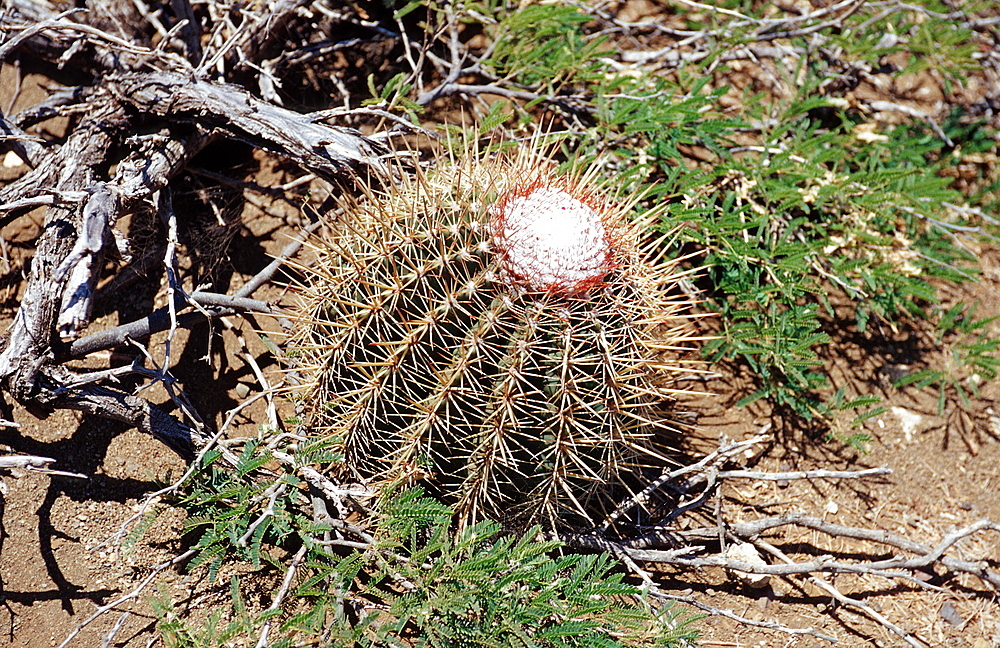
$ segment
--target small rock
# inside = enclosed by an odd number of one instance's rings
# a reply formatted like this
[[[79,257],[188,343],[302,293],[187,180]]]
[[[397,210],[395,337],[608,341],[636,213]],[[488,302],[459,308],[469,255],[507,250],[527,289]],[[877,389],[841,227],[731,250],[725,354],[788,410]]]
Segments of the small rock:
[[[763,560],[753,545],[749,543],[734,543],[727,548],[725,556],[727,560],[743,563],[756,567],[766,567],[767,563]],[[757,574],[731,569],[729,573],[743,584],[753,588],[759,588],[767,586],[770,581],[770,576],[765,574]]]
[[[25,165],[24,161],[15,153],[12,151],[8,151],[4,156],[2,160],[2,166],[5,168],[16,168]]]
[[[955,609],[950,601],[946,601],[941,607],[939,611],[940,617],[953,626],[958,627],[963,625],[964,621]]]
[[[923,421],[923,417],[919,414],[910,411],[902,407],[894,406],[889,409],[900,421],[900,426],[904,434],[906,442],[911,442],[914,434]]]

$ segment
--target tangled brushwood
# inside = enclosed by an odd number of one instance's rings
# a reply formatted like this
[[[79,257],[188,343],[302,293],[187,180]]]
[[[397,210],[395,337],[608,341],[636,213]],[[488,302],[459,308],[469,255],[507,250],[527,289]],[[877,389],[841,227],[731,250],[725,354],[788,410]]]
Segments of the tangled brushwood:
[[[643,487],[668,464],[678,429],[669,416],[690,333],[687,298],[676,288],[681,274],[663,259],[662,240],[643,239],[653,212],[640,223],[629,220],[639,198],[606,195],[594,169],[561,176],[534,144],[512,155],[449,160],[351,204],[315,243],[316,260],[307,267],[294,346],[311,391],[303,400],[311,433],[335,437],[345,459],[344,478],[389,483],[423,480],[467,522],[487,518],[520,524],[539,522],[554,526],[590,527],[621,500]]]

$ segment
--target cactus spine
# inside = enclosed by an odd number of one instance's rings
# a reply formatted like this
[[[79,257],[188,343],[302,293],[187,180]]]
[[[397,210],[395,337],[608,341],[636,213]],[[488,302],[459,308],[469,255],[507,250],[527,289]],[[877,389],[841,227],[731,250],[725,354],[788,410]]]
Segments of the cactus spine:
[[[625,220],[636,199],[613,202],[595,190],[594,174],[562,178],[530,148],[512,159],[452,161],[350,206],[347,216],[316,242],[317,261],[309,266],[296,340],[312,377],[307,423],[317,432],[337,436],[348,470],[364,480],[425,480],[468,521],[484,518],[585,526],[666,464],[668,423],[660,410],[669,400],[672,369],[661,364],[663,353],[684,346],[686,301],[669,292],[678,276],[671,266],[644,263],[638,229]]]

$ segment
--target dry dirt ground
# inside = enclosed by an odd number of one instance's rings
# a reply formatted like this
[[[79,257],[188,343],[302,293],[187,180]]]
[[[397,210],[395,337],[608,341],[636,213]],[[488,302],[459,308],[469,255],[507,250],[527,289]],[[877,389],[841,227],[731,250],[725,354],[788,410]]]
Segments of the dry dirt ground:
[[[894,471],[888,478],[863,482],[747,482],[726,488],[724,505],[731,521],[790,510],[806,510],[840,524],[889,530],[934,545],[945,533],[983,518],[1000,520],[1000,437],[991,407],[997,396],[996,386],[987,383],[965,413],[950,410],[938,417],[934,394],[885,387],[884,368],[897,357],[888,341],[882,348],[833,345],[828,351],[842,381],[862,385],[883,396],[889,411],[865,424],[873,439],[861,453],[836,440],[823,441],[807,426],[792,423],[764,407],[737,408],[731,404],[745,393],[738,377],[716,379],[708,386],[718,395],[698,405],[702,447],[711,448],[721,435],[740,440],[769,427],[774,440],[762,457],[747,460],[758,469],[856,469],[886,465]],[[42,421],[16,408],[7,415],[21,426],[3,432],[3,441],[10,450],[56,458],[55,469],[81,474],[81,478],[20,472],[6,478],[0,563],[3,585],[0,614],[0,644],[23,648],[57,646],[99,607],[136,587],[155,565],[178,553],[183,512],[170,508],[137,543],[112,539],[120,524],[137,512],[141,498],[183,472],[181,460],[154,439],[73,413],[59,412]],[[728,578],[722,569],[683,573],[671,571],[659,574],[665,587],[751,619],[775,621],[794,628],[810,627],[839,638],[841,646],[895,646],[901,641],[868,618],[834,605],[829,595],[804,578],[774,579],[763,589],[748,588]],[[841,576],[831,580],[844,594],[861,599],[927,644],[983,648],[1000,645],[1000,608],[995,597],[975,581],[928,572],[929,584],[948,584],[955,594],[939,593],[868,577]],[[228,572],[211,584],[202,571],[167,570],[135,600],[91,624],[69,645],[97,646],[119,621],[113,646],[145,646],[155,632],[149,597],[169,597],[187,609],[204,610],[227,604]],[[198,408],[219,418],[256,386],[235,335],[202,327],[190,333],[178,373]],[[280,246],[287,217],[247,207],[234,239],[232,281],[237,282],[257,264]],[[739,624],[718,616],[697,621],[704,646],[823,646],[828,642]],[[837,556],[885,555],[864,542],[821,539],[812,531],[783,533],[782,546],[792,552],[798,542],[810,542]],[[989,269],[981,282],[964,287],[953,298],[980,302],[982,315],[1000,314],[1000,272]],[[959,543],[958,553],[967,559],[1000,561],[1000,535],[977,535]],[[28,251],[16,251],[10,242],[31,237],[23,222],[0,233],[12,250],[8,257],[12,273],[19,272]],[[242,416],[235,435],[253,434],[262,412],[251,408]],[[2,317],[9,320],[17,303],[17,286],[7,288]],[[260,364],[271,364],[263,345],[247,334]],[[266,605],[272,583],[263,579],[258,604]],[[281,291],[273,289],[264,298],[279,299]],[[106,316],[99,324],[112,324],[118,314]],[[142,296],[129,290],[129,301]],[[955,423],[967,416],[972,425]]]
[[[694,445],[712,449],[720,436],[744,439],[766,428],[774,438],[762,456],[747,457],[748,464],[762,470],[892,468],[890,477],[870,481],[748,482],[726,486],[723,504],[730,520],[801,509],[840,524],[888,530],[932,546],[948,532],[984,518],[1000,521],[1000,420],[991,408],[999,395],[995,384],[984,384],[975,400],[961,409],[952,404],[939,416],[934,393],[890,388],[887,376],[912,353],[933,353],[931,338],[907,339],[891,332],[863,340],[848,328],[825,352],[839,383],[882,396],[888,411],[864,424],[872,439],[862,452],[824,436],[826,432],[759,405],[739,409],[732,404],[749,391],[739,376],[729,375],[707,385],[717,396],[697,404],[701,436]],[[99,607],[130,591],[148,575],[150,568],[179,553],[183,512],[169,508],[140,539],[112,537],[138,509],[142,498],[185,470],[177,456],[153,439],[113,424],[62,410],[43,420],[15,407],[2,413],[20,427],[0,430],[0,450],[52,457],[55,468],[78,476],[16,472],[5,477],[0,544],[0,644],[21,648],[57,646]],[[863,576],[828,577],[842,593],[865,601],[928,646],[1000,647],[1000,608],[996,596],[971,579],[930,572],[924,574],[929,585],[948,585],[949,594]],[[762,589],[747,588],[718,570],[657,573],[664,587],[754,620],[775,621],[793,628],[811,627],[840,639],[838,646],[897,646],[901,640],[867,617],[834,604],[829,595],[805,578],[774,578]],[[238,337],[220,327],[199,326],[180,340],[176,374],[199,410],[219,422],[230,408],[258,388]],[[203,610],[228,605],[228,571],[211,583],[204,573],[170,569],[159,575],[139,596],[87,626],[69,645],[98,647],[113,632],[112,646],[148,646],[156,635],[150,597],[170,598],[184,609]],[[236,206],[218,225],[234,242],[225,258],[205,260],[223,284],[237,285],[260,268],[294,231],[288,205]],[[40,222],[24,218],[0,231],[0,327],[16,313],[22,276]],[[825,641],[708,617],[696,622],[703,646],[827,646]],[[1000,259],[990,252],[982,281],[953,290],[947,299],[979,303],[981,316],[1000,315]],[[118,324],[163,303],[163,295],[138,283],[116,295],[116,304],[96,321],[95,327]],[[777,541],[789,552],[810,543],[833,555],[885,557],[884,550],[857,541],[825,539],[807,531],[785,531]],[[959,542],[956,552],[966,559],[1000,562],[1000,534],[980,534]],[[257,361],[273,371],[275,365],[248,325],[235,320]],[[239,417],[234,435],[252,435],[262,417],[260,408],[248,408]],[[274,581],[262,576],[253,605],[266,606]],[[281,182],[280,172],[262,162],[261,185]],[[124,360],[111,354],[94,360],[106,367]],[[279,300],[280,288],[256,294],[262,299]],[[13,167],[1,170],[8,177],[19,172]],[[27,104],[34,99],[26,90],[21,99]],[[134,233],[145,224],[131,223]]]

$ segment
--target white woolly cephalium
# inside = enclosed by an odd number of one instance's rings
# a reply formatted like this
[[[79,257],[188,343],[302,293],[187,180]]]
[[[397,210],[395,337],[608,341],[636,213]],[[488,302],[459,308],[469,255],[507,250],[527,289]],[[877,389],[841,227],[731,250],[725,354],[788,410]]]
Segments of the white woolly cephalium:
[[[593,286],[602,280],[614,266],[611,234],[598,209],[575,197],[564,188],[548,186],[536,182],[523,189],[515,188],[508,190],[495,207],[489,211],[494,248],[500,256],[502,269],[512,280],[531,290],[571,293]]]
[[[316,242],[317,262],[308,266],[298,333],[294,341],[313,379],[307,423],[315,433],[336,435],[351,477],[372,480],[422,480],[455,507],[464,522],[487,518],[577,526],[590,524],[666,463],[672,426],[664,413],[671,400],[670,384],[677,366],[664,366],[662,354],[685,347],[687,302],[670,291],[677,278],[671,265],[642,262],[639,229],[625,220],[636,198],[616,202],[602,195],[589,175],[562,177],[529,149],[515,159],[452,161],[347,207],[347,214]]]

